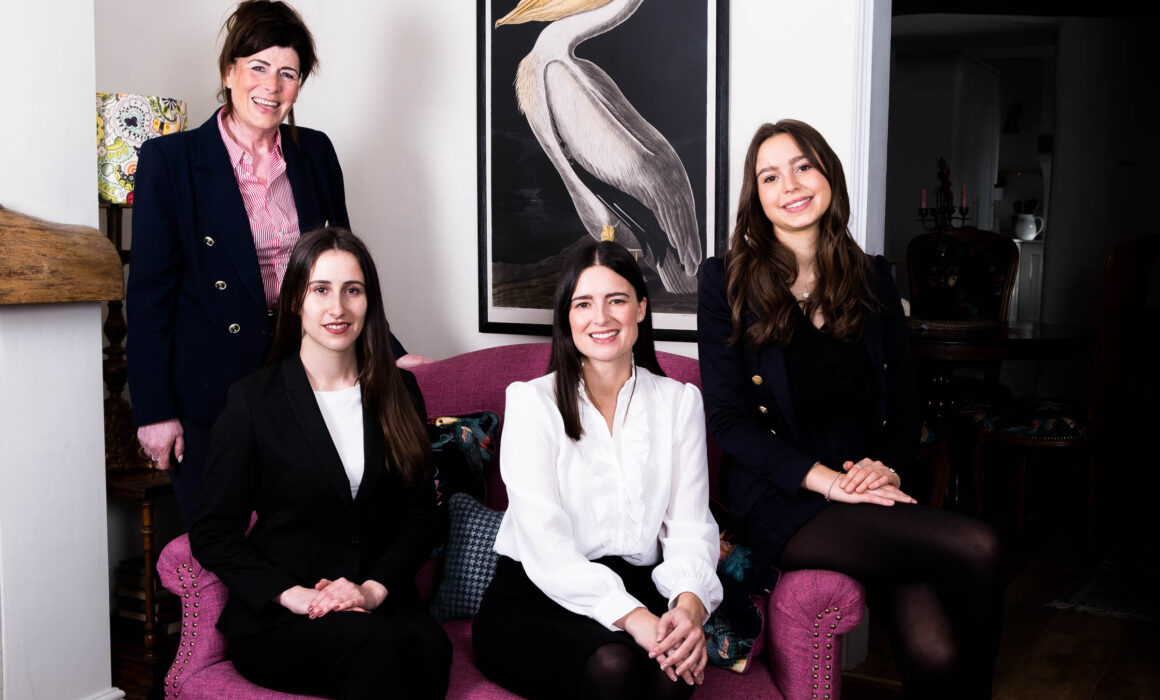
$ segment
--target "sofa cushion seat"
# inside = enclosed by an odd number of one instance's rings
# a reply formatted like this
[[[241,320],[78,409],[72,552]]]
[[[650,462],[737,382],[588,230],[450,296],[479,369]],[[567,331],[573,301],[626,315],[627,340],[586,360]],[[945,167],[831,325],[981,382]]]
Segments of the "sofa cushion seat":
[[[471,639],[471,619],[461,619],[448,622],[443,625],[453,645],[451,676],[448,697],[475,700],[518,700],[519,696],[504,689],[487,678],[476,666]],[[764,659],[756,659],[747,672],[743,675],[710,665],[706,668],[705,683],[697,692],[697,696],[708,698],[728,698],[732,700],[779,700],[784,697],[777,689]]]

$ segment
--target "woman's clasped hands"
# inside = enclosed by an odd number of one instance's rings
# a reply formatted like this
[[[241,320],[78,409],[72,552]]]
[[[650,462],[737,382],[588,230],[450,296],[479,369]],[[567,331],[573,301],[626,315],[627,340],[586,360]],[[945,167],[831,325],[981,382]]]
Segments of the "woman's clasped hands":
[[[880,461],[865,458],[857,461],[847,461],[842,464],[845,474],[838,477],[834,492],[829,498],[849,502],[867,502],[890,506],[896,502],[913,503],[918,502],[900,489],[901,480],[898,474]],[[854,498],[840,498],[839,491]]]
[[[683,679],[688,685],[703,684],[708,655],[702,624],[708,613],[697,595],[685,592],[678,596],[676,605],[659,618],[644,608],[637,608],[624,618],[621,624],[639,646],[648,651],[649,657],[657,660],[661,668],[672,681]]]
[[[344,611],[369,612],[378,607],[386,599],[388,592],[384,586],[376,581],[369,580],[360,585],[343,578],[333,581],[323,579],[316,583],[313,589],[302,586],[295,586],[283,592],[278,598],[278,602],[295,614],[306,615],[314,620],[330,612]]]

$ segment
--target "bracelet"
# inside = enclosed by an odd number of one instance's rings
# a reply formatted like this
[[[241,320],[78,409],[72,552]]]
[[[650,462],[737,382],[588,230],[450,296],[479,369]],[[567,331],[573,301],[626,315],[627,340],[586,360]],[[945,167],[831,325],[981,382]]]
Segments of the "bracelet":
[[[832,491],[834,485],[838,479],[842,476],[842,472],[838,472],[832,481],[825,495],[825,500],[830,502],[830,494]]]

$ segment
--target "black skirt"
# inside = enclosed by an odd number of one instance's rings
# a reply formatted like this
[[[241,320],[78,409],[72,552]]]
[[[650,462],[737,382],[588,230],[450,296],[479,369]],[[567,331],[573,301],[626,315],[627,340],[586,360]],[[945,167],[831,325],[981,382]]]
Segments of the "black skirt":
[[[610,630],[593,619],[567,610],[548,597],[529,579],[520,562],[501,556],[498,561],[495,575],[482,600],[472,626],[473,643],[477,664],[487,676],[507,689],[527,698],[576,698],[583,667],[593,652],[602,646],[612,643],[624,644],[638,651],[647,660],[647,654],[626,632]],[[614,571],[623,581],[628,592],[659,617],[668,611],[668,600],[659,594],[650,577],[655,566],[634,566],[617,556],[595,560]]]

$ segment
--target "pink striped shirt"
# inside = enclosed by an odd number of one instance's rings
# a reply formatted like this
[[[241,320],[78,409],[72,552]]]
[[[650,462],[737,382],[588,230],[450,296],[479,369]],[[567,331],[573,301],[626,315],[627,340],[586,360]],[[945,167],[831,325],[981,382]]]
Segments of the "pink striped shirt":
[[[231,138],[224,124],[224,111],[218,111],[218,126],[237,180],[249,221],[258,259],[268,309],[276,309],[280,288],[292,248],[300,234],[298,216],[281,146],[280,132],[275,132],[274,145],[270,155],[265,184],[254,175],[254,157]]]

